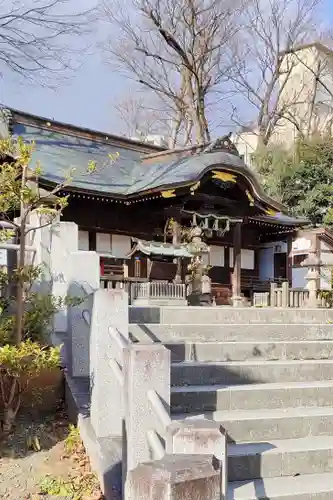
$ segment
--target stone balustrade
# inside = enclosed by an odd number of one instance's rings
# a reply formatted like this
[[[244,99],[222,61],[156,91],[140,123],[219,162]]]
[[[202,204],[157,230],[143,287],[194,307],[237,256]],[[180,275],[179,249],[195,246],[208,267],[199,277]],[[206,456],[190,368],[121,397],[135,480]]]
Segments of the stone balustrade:
[[[280,287],[276,284],[272,282],[270,292],[255,292],[253,295],[253,307],[260,307],[291,308],[324,308],[328,307],[327,301],[325,299],[322,295],[320,290],[315,290],[313,298],[310,295],[310,291],[306,289],[296,289],[290,288],[288,282],[284,282]]]

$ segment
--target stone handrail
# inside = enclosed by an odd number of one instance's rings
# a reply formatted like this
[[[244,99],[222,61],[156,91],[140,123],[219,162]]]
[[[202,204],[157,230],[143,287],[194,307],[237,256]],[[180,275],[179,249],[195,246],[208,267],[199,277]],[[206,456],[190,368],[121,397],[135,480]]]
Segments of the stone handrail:
[[[118,348],[121,353],[123,350],[123,349],[127,348],[130,342],[120,333],[118,329],[114,327],[110,327],[109,330],[109,334],[110,332],[114,340],[115,344]]]
[[[109,360],[109,365],[111,368],[119,384],[123,389],[124,386],[124,378],[123,374],[122,369],[114,358],[113,358]]]
[[[165,448],[162,443],[156,431],[154,430],[149,430],[147,433],[147,438],[150,449],[151,448],[153,455],[156,460],[158,460],[162,459],[165,454]]]
[[[166,428],[171,424],[171,420],[170,415],[165,408],[163,402],[160,397],[154,389],[152,389],[147,391],[147,396],[151,404],[152,409],[153,409],[155,414],[159,419],[162,425]]]
[[[159,426],[158,424],[157,428],[161,429],[162,438],[166,438],[167,430],[171,424],[171,420],[170,413],[166,409],[164,404],[157,392],[153,389],[147,390],[147,396],[153,411],[158,420]],[[151,448],[155,459],[159,459],[163,457],[165,453],[165,444],[163,445],[158,432],[157,429],[149,429],[147,432],[147,439],[149,444]]]

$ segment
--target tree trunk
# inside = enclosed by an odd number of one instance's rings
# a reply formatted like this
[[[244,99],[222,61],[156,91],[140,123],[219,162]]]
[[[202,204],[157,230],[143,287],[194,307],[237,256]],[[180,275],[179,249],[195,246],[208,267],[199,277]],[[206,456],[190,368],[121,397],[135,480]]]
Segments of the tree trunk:
[[[15,343],[18,345],[22,340],[23,319],[24,311],[24,283],[21,277],[21,272],[23,271],[25,263],[25,249],[26,237],[25,233],[26,227],[26,205],[23,197],[24,189],[26,185],[27,177],[27,166],[22,166],[22,173],[21,186],[22,190],[21,192],[20,215],[20,240],[19,253],[18,264],[17,268],[19,277],[18,276],[17,293],[16,316],[15,339]]]
[[[8,375],[3,368],[0,373],[0,381],[1,397],[2,401],[3,409],[2,415],[0,420],[1,424],[1,428],[3,435],[8,435],[11,431],[13,427],[15,420],[21,404],[21,389],[19,380],[14,376]]]

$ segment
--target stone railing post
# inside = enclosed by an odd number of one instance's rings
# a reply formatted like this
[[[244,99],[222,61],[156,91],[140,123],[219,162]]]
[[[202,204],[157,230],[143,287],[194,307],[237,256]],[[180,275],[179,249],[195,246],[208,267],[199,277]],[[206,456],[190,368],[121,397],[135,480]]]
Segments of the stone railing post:
[[[166,444],[166,450],[167,454],[212,455],[217,459],[220,465],[221,485],[221,494],[220,499],[227,499],[228,479],[228,475],[227,464],[228,460],[227,451],[227,437],[225,432],[217,422],[204,419],[192,419],[184,421],[173,421],[168,428]]]
[[[138,465],[151,459],[151,454],[147,434],[151,431],[155,431],[163,438],[166,434],[166,427],[170,420],[163,421],[163,415],[168,416],[170,412],[170,351],[160,344],[151,344],[147,345],[131,344],[124,352],[124,376],[126,438],[127,460],[127,472],[135,469]],[[158,400],[158,404],[152,399],[153,394]]]
[[[97,438],[104,438],[112,436],[122,437],[124,413],[123,389],[124,379],[121,363],[128,336],[128,294],[122,290],[108,289],[99,289],[94,295],[94,304],[91,322],[90,347],[90,371],[91,393],[91,422]]]
[[[67,256],[67,264],[71,271],[71,275],[67,277],[66,288],[66,294],[73,299],[80,299],[83,301],[77,305],[68,307],[68,312],[64,309],[57,313],[58,317],[55,318],[55,331],[59,330],[62,321],[66,320],[67,324],[66,354],[68,359],[68,367],[70,374],[74,377],[88,377],[90,373],[89,368],[91,322],[92,314],[95,298],[94,294],[99,288],[99,257],[96,252],[74,252]]]
[[[156,461],[139,465],[133,470],[129,472],[126,483],[125,494],[125,500],[215,500],[223,498],[220,494],[220,475],[219,466],[216,460],[210,455],[199,456],[191,455],[166,455],[163,459]]]
[[[282,307],[284,308],[288,308],[289,306],[289,283],[287,282],[283,282],[282,285]]]
[[[277,293],[276,295],[277,284],[273,282],[270,285],[270,303],[271,307],[277,307]]]

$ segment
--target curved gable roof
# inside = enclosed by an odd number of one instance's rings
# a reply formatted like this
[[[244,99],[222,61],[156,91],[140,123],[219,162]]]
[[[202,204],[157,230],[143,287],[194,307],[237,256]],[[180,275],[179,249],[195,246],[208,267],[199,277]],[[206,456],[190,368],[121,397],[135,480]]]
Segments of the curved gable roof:
[[[171,190],[196,183],[209,172],[216,170],[231,173],[245,180],[253,196],[278,212],[286,212],[285,208],[266,195],[254,173],[245,164],[228,138],[223,138],[212,143],[195,147],[184,157],[184,150],[158,153],[148,159],[143,157],[145,145],[125,144],[123,139],[119,137],[119,145],[113,138],[112,143],[90,136],[77,136],[73,131],[67,133],[51,122],[28,124],[26,118],[21,124],[18,120],[12,124],[13,134],[36,144],[33,161],[40,161],[43,172],[41,179],[46,183],[57,184],[63,182],[70,168],[75,167],[74,179],[68,189],[72,191],[80,191],[112,198],[132,199],[152,192]],[[90,161],[96,162],[96,171],[87,175],[87,168]],[[111,160],[117,152],[119,155],[115,161]]]

